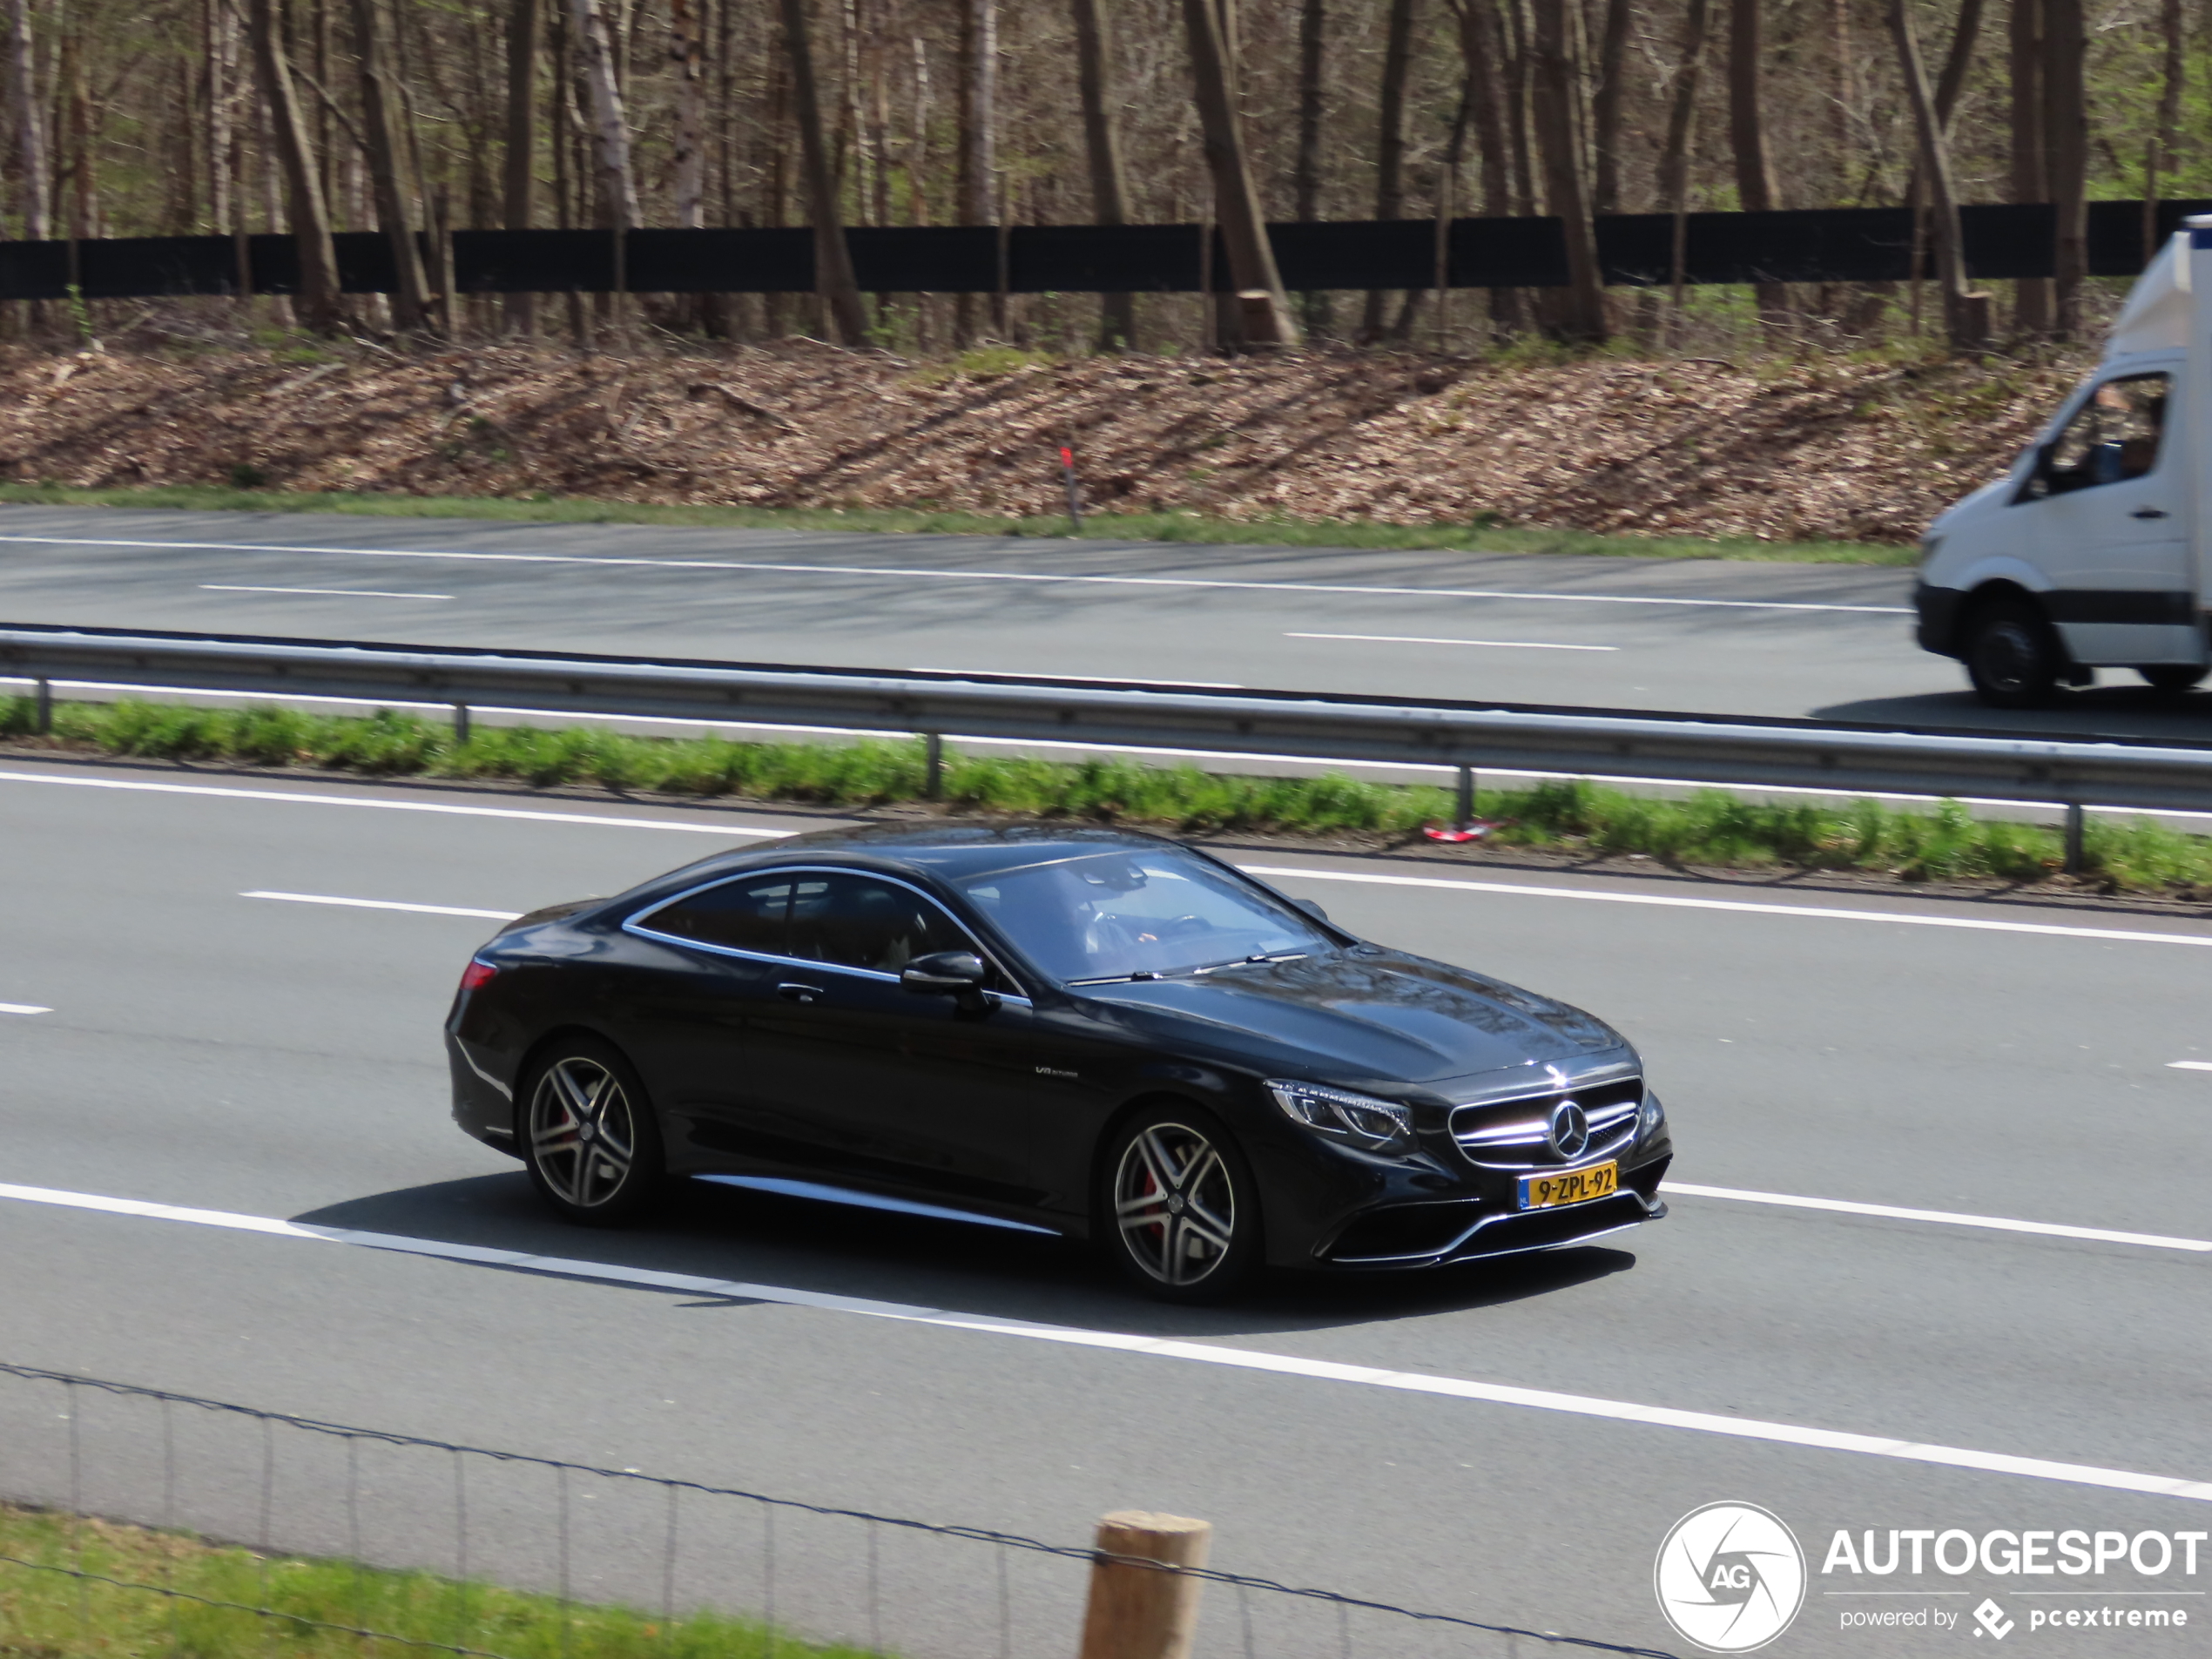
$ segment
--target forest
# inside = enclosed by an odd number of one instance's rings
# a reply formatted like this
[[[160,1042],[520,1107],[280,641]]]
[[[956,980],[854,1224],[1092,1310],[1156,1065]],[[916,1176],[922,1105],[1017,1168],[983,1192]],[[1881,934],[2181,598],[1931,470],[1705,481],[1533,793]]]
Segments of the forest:
[[[280,233],[300,239],[300,291],[259,302],[265,324],[459,337],[651,329],[742,341],[799,334],[924,353],[995,340],[1049,350],[1333,342],[1479,349],[1527,335],[1578,341],[1625,334],[1689,350],[1764,341],[1873,341],[1925,329],[1953,343],[2079,336],[2110,297],[2080,254],[2084,203],[2212,195],[2212,0],[9,0],[0,235],[25,241]],[[845,226],[1081,224],[1217,226],[1235,290],[1205,309],[1184,296],[860,294],[842,248]],[[501,298],[448,293],[440,248],[462,229],[814,226],[817,294]],[[1920,210],[1926,281],[1632,291],[1599,286],[1589,228],[1602,215],[1905,206]],[[1571,279],[1564,288],[1287,294],[1268,253],[1267,222],[1534,216],[1563,221]],[[1958,254],[1957,208],[1985,201],[2054,205],[2054,276],[1974,287]],[[329,237],[371,230],[392,238],[398,277],[389,298],[338,293]],[[10,331],[68,328],[70,307],[8,305]]]

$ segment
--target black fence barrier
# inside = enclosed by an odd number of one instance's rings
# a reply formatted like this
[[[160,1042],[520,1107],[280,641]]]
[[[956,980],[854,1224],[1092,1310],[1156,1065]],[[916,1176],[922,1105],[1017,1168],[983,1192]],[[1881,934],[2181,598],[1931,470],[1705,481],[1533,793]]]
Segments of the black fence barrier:
[[[1197,293],[1208,272],[1217,292],[1229,287],[1228,263],[1217,236],[1210,262],[1197,225],[852,227],[846,232],[861,288],[874,293]],[[451,235],[455,287],[460,292],[810,293],[815,285],[813,232],[804,227],[717,229],[459,231]],[[74,287],[86,299],[293,293],[299,282],[295,241],[288,234],[0,242],[0,300],[60,300]],[[1871,208],[1687,215],[1683,278],[1692,285],[1903,281],[1913,275],[1916,238],[1909,209]],[[1291,291],[1433,287],[1439,252],[1433,220],[1277,224],[1269,228],[1283,279]],[[1455,288],[1559,287],[1568,280],[1561,221],[1549,218],[1453,219],[1445,241],[1445,285]],[[1978,281],[2053,275],[2055,211],[2047,205],[1979,205],[1961,209],[1968,274]],[[1662,287],[1672,281],[1673,218],[1666,214],[1602,216],[1595,222],[1604,280],[1616,287]],[[2097,276],[2133,276],[2144,264],[2141,202],[2091,202],[2087,226],[2089,273]],[[352,232],[334,238],[343,289],[349,293],[389,292],[395,281],[391,243],[381,232]],[[2155,236],[2162,239],[2189,213],[2212,211],[2212,199],[2160,202]]]

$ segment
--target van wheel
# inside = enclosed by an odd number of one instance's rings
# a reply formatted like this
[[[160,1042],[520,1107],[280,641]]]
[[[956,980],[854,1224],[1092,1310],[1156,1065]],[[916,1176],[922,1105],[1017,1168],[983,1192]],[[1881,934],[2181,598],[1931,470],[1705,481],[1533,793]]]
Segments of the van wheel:
[[[1969,623],[1964,660],[1973,688],[1984,703],[1999,708],[2028,708],[2043,705],[2054,694],[2066,664],[2055,633],[2038,609],[2026,600],[2000,597],[1979,608]]]
[[[2201,683],[2212,670],[2203,666],[2183,664],[2155,664],[2138,667],[2137,671],[2153,691],[2162,694],[2174,695],[2184,692]]]

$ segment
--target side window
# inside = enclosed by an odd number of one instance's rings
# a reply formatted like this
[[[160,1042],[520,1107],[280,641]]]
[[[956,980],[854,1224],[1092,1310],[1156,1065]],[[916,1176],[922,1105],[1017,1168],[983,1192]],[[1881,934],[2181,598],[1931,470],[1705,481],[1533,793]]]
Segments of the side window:
[[[788,954],[798,958],[895,974],[914,958],[941,951],[974,949],[974,943],[932,902],[905,887],[862,876],[833,873],[800,877],[792,904]]]
[[[654,912],[639,924],[653,931],[713,945],[774,954],[786,954],[787,919],[792,905],[793,880],[788,873],[746,880],[743,878],[698,892]]]
[[[2122,482],[2148,475],[2157,465],[2168,407],[2171,376],[2161,373],[2119,378],[2098,387],[2051,445],[2046,462],[2029,485],[2029,496],[2061,493]]]

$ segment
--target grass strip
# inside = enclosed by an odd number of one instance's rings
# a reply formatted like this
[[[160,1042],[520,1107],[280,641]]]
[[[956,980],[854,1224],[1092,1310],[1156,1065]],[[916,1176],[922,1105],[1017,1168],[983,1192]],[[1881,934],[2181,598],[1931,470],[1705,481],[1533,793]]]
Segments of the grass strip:
[[[0,503],[348,515],[571,523],[624,523],[769,529],[1070,538],[1065,516],[1011,516],[917,509],[769,509],[737,506],[636,503],[576,497],[441,497],[364,492],[300,492],[216,486],[176,485],[86,489],[44,484],[0,483]],[[1276,517],[1242,519],[1177,511],[1139,514],[1089,513],[1078,535],[1087,540],[1370,550],[1440,550],[1516,555],[1565,555],[1909,566],[1919,557],[1914,548],[1872,543],[1602,535],[1571,530],[1469,524],[1398,525],[1362,521]]]
[[[421,1572],[373,1568],[343,1560],[274,1555],[210,1543],[192,1534],[0,1505],[0,1655],[22,1659],[361,1659],[369,1651],[398,1656],[453,1647],[525,1659],[716,1659],[770,1652],[770,1628],[758,1622],[701,1611],[666,1622],[625,1607],[577,1602]],[[860,1649],[813,1644],[779,1630],[772,1633],[774,1653],[819,1659],[862,1659]],[[371,1643],[354,1633],[364,1629],[397,1640]]]
[[[619,794],[643,792],[861,807],[923,799],[927,767],[921,739],[784,743],[638,737],[594,727],[476,726],[462,743],[448,723],[394,710],[347,717],[270,706],[213,708],[126,700],[54,705],[51,739],[58,745],[125,757],[319,768],[368,776],[505,779],[538,787],[593,785]],[[1955,800],[1906,811],[1872,800],[1767,803],[1709,788],[1680,799],[1646,796],[1581,780],[1483,791],[1481,813],[1500,824],[1492,844],[1602,856],[1642,855],[1675,867],[1872,871],[1910,880],[1981,878],[2027,885],[2058,875],[2064,865],[2061,835],[2054,826],[1977,818]],[[1105,759],[1071,762],[963,752],[946,748],[942,798],[954,810],[1118,823],[1181,832],[1355,832],[1405,839],[1454,811],[1446,789],[1364,781],[1339,773],[1275,779]],[[2085,876],[2107,890],[2195,896],[2212,886],[2212,841],[2145,820],[2095,816],[2085,826]],[[26,738],[36,733],[35,700],[17,696],[0,704],[0,737]]]

